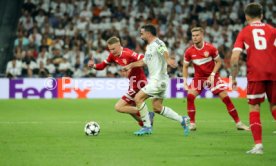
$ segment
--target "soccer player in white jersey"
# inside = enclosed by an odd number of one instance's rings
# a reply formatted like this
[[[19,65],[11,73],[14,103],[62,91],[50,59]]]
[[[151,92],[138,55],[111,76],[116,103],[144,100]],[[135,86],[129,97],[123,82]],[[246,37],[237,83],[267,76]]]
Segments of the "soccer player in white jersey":
[[[173,120],[177,121],[181,124],[184,129],[184,134],[188,136],[189,130],[189,117],[185,116],[181,116],[170,108],[162,105],[165,94],[169,78],[167,71],[167,64],[174,68],[176,67],[174,59],[170,59],[167,47],[157,36],[156,28],[152,25],[145,25],[141,27],[140,35],[142,39],[148,43],[146,50],[144,59],[127,65],[124,69],[129,70],[133,68],[142,66],[147,65],[149,72],[149,83],[139,91],[136,95],[134,99],[139,110],[141,118],[144,122],[144,126],[138,131],[134,132],[135,136],[136,135],[152,134],[152,126],[150,125],[150,121],[148,112],[148,108],[145,102],[145,100],[152,96],[152,104],[154,112]]]

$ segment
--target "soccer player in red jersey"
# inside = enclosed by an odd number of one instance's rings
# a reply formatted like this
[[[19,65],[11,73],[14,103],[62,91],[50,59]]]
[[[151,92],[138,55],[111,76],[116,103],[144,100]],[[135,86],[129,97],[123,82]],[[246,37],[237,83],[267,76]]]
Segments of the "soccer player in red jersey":
[[[195,131],[196,129],[195,118],[196,110],[195,106],[194,101],[204,88],[209,88],[214,95],[218,95],[225,105],[226,105],[228,112],[235,122],[238,130],[249,130],[249,128],[241,122],[237,112],[225,89],[226,87],[223,82],[219,76],[218,71],[221,66],[221,60],[219,56],[218,51],[213,45],[204,41],[204,32],[203,28],[199,27],[195,27],[191,30],[192,36],[192,40],[194,44],[188,48],[185,52],[184,57],[183,74],[184,84],[184,89],[188,90],[187,101],[187,108],[188,114],[190,118],[190,130]],[[190,62],[192,62],[195,69],[195,74],[192,83],[188,86],[187,82],[188,72],[188,67]]]
[[[266,94],[270,105],[270,107],[273,118],[276,120],[276,39],[276,32],[275,28],[267,24],[261,22],[263,15],[263,10],[261,5],[257,3],[251,3],[246,6],[245,11],[245,15],[248,25],[242,29],[238,35],[232,52],[231,63],[231,68],[232,72],[233,82],[236,83],[235,79],[238,72],[238,63],[240,55],[243,49],[245,49],[247,54],[247,58],[246,62],[247,66],[247,78],[248,82],[247,89],[247,95],[250,112],[249,116],[250,126],[254,141],[256,145],[249,151],[246,152],[249,154],[263,154],[262,135],[262,127],[260,119],[260,105],[264,100]]]
[[[134,98],[141,88],[143,88],[147,83],[147,79],[142,67],[137,67],[135,68],[134,68],[128,72],[128,77],[130,81],[129,83],[129,87],[128,91],[115,105],[115,110],[122,113],[128,113],[133,116],[140,126],[144,126],[142,121],[138,110],[135,106]],[[96,64],[94,64],[94,60],[92,59],[89,61],[88,66],[95,69],[96,70],[103,70],[108,65],[113,62],[117,63],[121,66],[125,66],[133,62],[139,61],[139,60],[143,59],[144,55],[140,54],[137,53],[127,48],[124,48],[121,46],[120,39],[116,37],[112,37],[107,40],[107,45],[110,52],[110,53],[107,59],[100,63]],[[151,121],[151,125],[152,125],[154,114],[153,112],[149,112],[150,119]]]

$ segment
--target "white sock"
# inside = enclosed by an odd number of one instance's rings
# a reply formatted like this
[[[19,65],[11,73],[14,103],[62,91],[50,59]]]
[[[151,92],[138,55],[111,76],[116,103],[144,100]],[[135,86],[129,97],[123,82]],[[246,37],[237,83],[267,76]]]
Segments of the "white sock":
[[[177,113],[170,108],[168,107],[163,106],[163,108],[160,114],[161,115],[162,115],[170,119],[175,120],[181,123],[183,120],[183,118]]]
[[[141,106],[138,108],[140,113],[141,118],[145,127],[151,127],[151,124],[149,116],[148,108],[145,102],[143,102]]]

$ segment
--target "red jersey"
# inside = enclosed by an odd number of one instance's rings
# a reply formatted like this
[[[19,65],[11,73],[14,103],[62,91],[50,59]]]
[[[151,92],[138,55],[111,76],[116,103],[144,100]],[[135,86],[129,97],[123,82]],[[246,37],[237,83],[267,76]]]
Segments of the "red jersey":
[[[275,28],[267,24],[259,22],[255,22],[248,25],[238,34],[233,50],[241,50],[245,49],[247,53],[247,75],[248,81],[276,80],[276,32]]]
[[[192,61],[195,70],[195,74],[194,77],[196,78],[209,77],[213,70],[215,65],[215,63],[214,59],[219,58],[218,50],[211,44],[206,42],[204,42],[203,45],[203,47],[199,49],[194,45],[190,46],[185,52],[184,57],[184,63],[189,63]]]
[[[97,64],[96,65],[95,69],[97,70],[101,70],[103,69],[109,64],[113,62],[114,62],[120,65],[121,66],[125,66],[133,62],[139,61],[139,60],[143,59],[144,55],[140,54],[137,53],[127,48],[123,48],[123,50],[120,56],[114,56],[111,52],[108,57],[108,58],[101,63]],[[130,85],[133,85],[133,88],[136,88],[139,83],[138,81],[144,81],[145,84],[147,81],[147,80],[146,76],[142,67],[138,67],[131,69],[128,75],[129,80],[133,82],[130,82]]]

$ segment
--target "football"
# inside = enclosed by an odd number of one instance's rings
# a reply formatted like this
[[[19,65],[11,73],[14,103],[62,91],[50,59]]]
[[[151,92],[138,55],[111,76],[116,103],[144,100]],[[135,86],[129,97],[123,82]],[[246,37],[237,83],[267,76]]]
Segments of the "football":
[[[100,125],[96,122],[93,121],[89,122],[85,125],[84,130],[85,134],[88,136],[97,136],[100,132]]]

